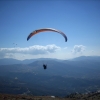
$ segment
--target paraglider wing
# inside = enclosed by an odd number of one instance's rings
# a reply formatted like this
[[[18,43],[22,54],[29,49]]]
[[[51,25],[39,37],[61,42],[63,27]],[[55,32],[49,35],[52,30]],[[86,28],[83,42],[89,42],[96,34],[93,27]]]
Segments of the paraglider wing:
[[[58,30],[51,28],[44,28],[36,30],[29,34],[28,38],[27,36],[27,41],[33,36],[38,33],[47,31],[51,31],[59,33],[65,38],[65,42],[67,42],[67,36],[62,32]]]

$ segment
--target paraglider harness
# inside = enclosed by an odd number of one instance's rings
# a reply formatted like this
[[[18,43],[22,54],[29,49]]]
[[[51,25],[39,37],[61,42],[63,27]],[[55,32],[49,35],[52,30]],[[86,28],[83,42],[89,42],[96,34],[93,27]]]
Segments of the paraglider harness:
[[[47,65],[45,64],[43,64],[44,69],[47,69]]]

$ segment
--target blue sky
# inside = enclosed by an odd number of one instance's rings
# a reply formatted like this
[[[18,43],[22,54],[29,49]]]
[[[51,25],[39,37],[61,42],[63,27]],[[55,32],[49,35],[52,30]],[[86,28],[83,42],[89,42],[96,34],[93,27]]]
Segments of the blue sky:
[[[98,0],[7,0],[1,0],[0,3],[0,58],[7,58],[24,59],[39,58],[43,57],[50,58],[67,59],[74,58],[74,57],[86,55],[87,56],[91,56],[95,55],[96,56],[100,56],[100,1]],[[65,42],[64,38],[59,34],[52,32],[45,32],[38,34],[33,37],[28,41],[27,42],[27,38],[28,34],[36,29],[40,29],[38,28],[54,28],[62,31],[66,34],[68,38],[68,42]]]

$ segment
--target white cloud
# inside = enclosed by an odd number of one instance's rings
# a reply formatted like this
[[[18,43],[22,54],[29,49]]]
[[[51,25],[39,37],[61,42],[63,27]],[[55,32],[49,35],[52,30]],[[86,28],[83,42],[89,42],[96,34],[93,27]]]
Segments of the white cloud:
[[[84,52],[86,47],[82,45],[75,45],[72,51],[72,53],[77,54],[82,54]]]
[[[95,50],[91,50],[92,54],[94,51]]]
[[[0,48],[0,56],[3,57],[13,57],[15,53],[16,55],[16,53],[23,54],[29,54],[33,55],[46,54],[53,53],[60,49],[60,47],[55,45],[56,44],[51,44],[53,45],[48,45],[44,46],[36,45],[28,47],[22,48],[18,47],[14,48]]]
[[[20,48],[22,47],[10,48],[0,48],[0,58],[12,58],[21,60],[28,59],[43,58],[51,58],[64,59],[68,59],[77,57],[81,56],[85,55],[83,56],[99,55],[100,55],[100,50],[92,48],[91,50],[89,47],[87,48],[83,45],[74,45],[74,47],[62,47],[62,48],[54,44],[50,44],[52,45],[45,45],[47,46],[40,45],[36,45],[28,47]]]

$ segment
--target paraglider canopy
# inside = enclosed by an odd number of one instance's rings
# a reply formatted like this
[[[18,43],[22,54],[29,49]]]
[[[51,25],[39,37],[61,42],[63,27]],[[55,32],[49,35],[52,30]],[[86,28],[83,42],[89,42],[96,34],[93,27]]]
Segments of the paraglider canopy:
[[[40,33],[41,32],[50,31],[59,33],[65,38],[65,42],[67,42],[67,36],[61,31],[56,29],[50,28],[42,28],[40,29],[34,30],[33,32],[28,35],[27,40],[27,41],[33,36],[36,34]]]

